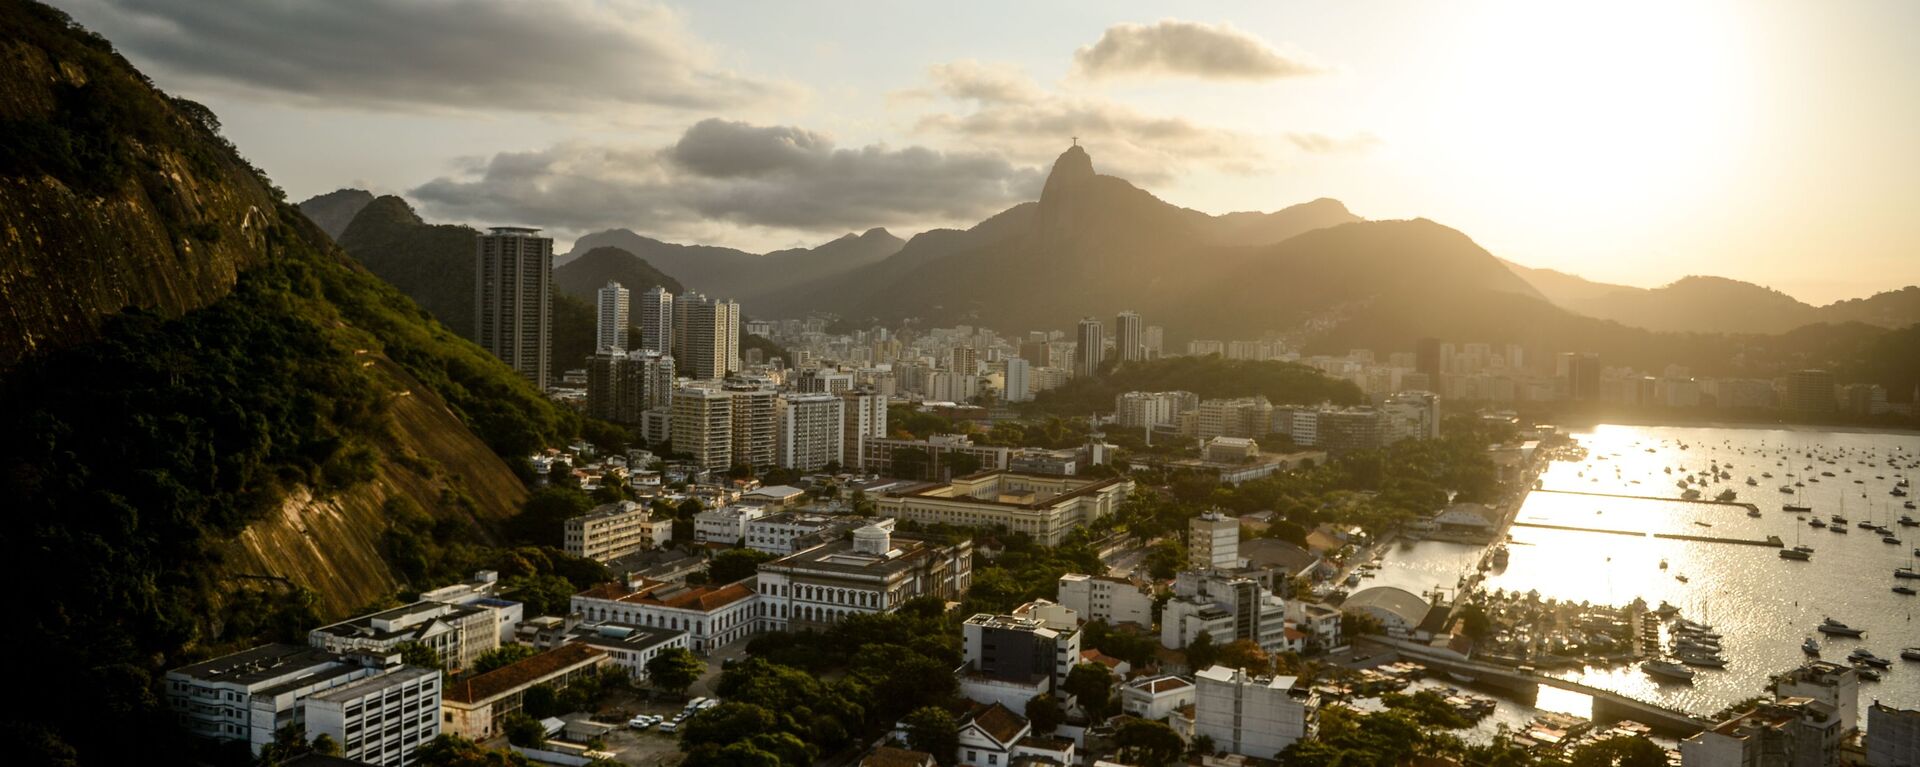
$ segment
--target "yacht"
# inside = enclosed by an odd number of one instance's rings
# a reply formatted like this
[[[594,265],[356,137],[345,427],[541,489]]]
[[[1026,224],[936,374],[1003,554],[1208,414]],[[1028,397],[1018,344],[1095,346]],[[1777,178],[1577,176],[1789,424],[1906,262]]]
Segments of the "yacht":
[[[1843,524],[1833,524],[1828,528],[1829,532],[1841,534],[1847,534],[1848,530]]]
[[[1918,592],[1913,587],[1904,585],[1896,585],[1891,588],[1892,592],[1904,595],[1914,595]]]
[[[1864,681],[1872,681],[1876,682],[1881,681],[1883,677],[1879,671],[1871,668],[1856,666],[1855,671],[1857,676]]]
[[[1809,561],[1811,557],[1811,552],[1799,550],[1807,547],[1796,547],[1791,549],[1784,549],[1779,550],[1778,556],[1783,559],[1798,561]]]
[[[1859,637],[1864,634],[1864,630],[1853,628],[1828,616],[1817,628],[1820,633],[1838,636]]]
[[[1903,542],[1898,538],[1891,535],[1886,535],[1882,537],[1883,543],[1897,545]]]
[[[1680,664],[1669,661],[1655,660],[1649,660],[1642,663],[1640,667],[1642,671],[1648,675],[1683,682],[1692,683],[1696,673]]]
[[[1817,528],[1825,528],[1828,526],[1825,521],[1817,518],[1814,518],[1809,521],[1809,526]]]
[[[1857,648],[1848,654],[1849,663],[1863,664],[1879,668],[1890,668],[1892,662],[1888,659],[1881,658],[1865,648]]]
[[[1903,515],[1897,520],[1897,524],[1904,527],[1920,526],[1920,520],[1913,519],[1911,515]]]
[[[1803,642],[1801,646],[1804,653],[1812,657],[1819,657],[1821,653],[1821,648],[1817,641],[1812,637],[1807,637]]]
[[[1794,513],[1808,513],[1812,511],[1812,508],[1808,506],[1792,504],[1783,504],[1781,508],[1783,512]]]
[[[1900,657],[1905,660],[1916,661],[1920,661],[1920,647],[1909,647],[1903,649],[1900,654]]]

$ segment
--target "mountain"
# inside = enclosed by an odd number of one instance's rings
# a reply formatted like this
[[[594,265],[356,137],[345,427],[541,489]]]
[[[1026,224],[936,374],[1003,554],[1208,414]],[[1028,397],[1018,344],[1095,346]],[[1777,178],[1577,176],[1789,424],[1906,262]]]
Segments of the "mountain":
[[[361,189],[343,189],[311,198],[298,204],[299,210],[330,236],[337,240],[362,209],[375,199],[371,193]]]
[[[557,270],[565,270],[576,259],[604,246],[623,250],[682,281],[686,288],[722,298],[731,298],[750,305],[803,283],[840,274],[883,260],[899,251],[904,242],[887,231],[878,227],[857,235],[851,233],[817,247],[780,250],[761,255],[730,248],[669,243],[645,237],[623,228],[581,236],[568,256],[556,259]]]
[[[466,226],[425,223],[403,199],[395,196],[382,196],[368,203],[335,239],[344,250],[380,278],[394,285],[440,322],[467,338],[473,338],[476,230]]]
[[[656,269],[645,260],[619,248],[605,246],[595,248],[554,270],[554,284],[559,291],[590,301],[595,299],[598,290],[610,281],[617,282],[631,291],[635,296],[652,287],[660,286],[675,294],[683,293],[685,289],[678,281]]]
[[[50,6],[0,1],[0,123],[0,214],[10,255],[0,265],[0,499],[0,578],[32,587],[15,615],[16,681],[38,691],[34,705],[0,716],[13,761],[29,764],[137,763],[159,755],[199,761],[159,699],[161,671],[208,654],[268,640],[298,640],[314,624],[472,570],[528,493],[508,458],[576,436],[580,424],[494,358],[433,321],[406,297],[353,262],[218,135],[218,120],[202,106],[161,93],[101,39]],[[101,737],[102,715],[113,719],[113,737]]]
[[[1531,268],[1506,261],[1507,267],[1557,305],[1580,314],[1652,330],[1678,332],[1741,333],[1777,334],[1810,324],[1856,322],[1896,329],[1920,322],[1920,287],[1911,286],[1862,299],[1849,299],[1822,307],[1806,304],[1782,292],[1738,280],[1706,276],[1690,276],[1663,287],[1648,289],[1595,282],[1554,270]]]

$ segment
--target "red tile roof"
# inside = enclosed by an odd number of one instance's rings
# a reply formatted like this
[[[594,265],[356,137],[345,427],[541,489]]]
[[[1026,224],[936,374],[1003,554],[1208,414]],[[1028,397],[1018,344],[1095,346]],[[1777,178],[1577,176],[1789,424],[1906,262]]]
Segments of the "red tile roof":
[[[601,651],[581,644],[567,644],[448,686],[443,699],[458,703],[475,703],[498,696],[580,665],[593,662],[594,657],[605,657]]]
[[[1011,743],[1024,731],[1028,729],[1027,720],[1001,704],[996,702],[972,714],[969,722],[980,727],[988,735],[1003,744]]]

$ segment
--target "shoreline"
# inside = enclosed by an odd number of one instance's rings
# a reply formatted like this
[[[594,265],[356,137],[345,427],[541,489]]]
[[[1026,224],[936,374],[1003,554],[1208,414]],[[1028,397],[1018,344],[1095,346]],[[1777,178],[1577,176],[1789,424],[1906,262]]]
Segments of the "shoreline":
[[[1642,427],[1685,429],[1731,429],[1829,433],[1846,433],[1897,436],[1920,436],[1920,429],[1910,429],[1839,424],[1833,425],[1705,421],[1680,423],[1655,419],[1610,418],[1592,421],[1562,421],[1564,425],[1570,428],[1592,429],[1604,426]]]

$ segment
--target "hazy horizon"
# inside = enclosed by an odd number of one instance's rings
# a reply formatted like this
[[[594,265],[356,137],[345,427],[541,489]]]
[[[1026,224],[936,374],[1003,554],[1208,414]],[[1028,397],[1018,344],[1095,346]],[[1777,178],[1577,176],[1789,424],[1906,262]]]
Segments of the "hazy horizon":
[[[407,196],[430,220],[538,225],[566,239],[617,226],[666,240],[763,250],[809,245],[881,225],[904,237],[932,227],[968,225],[1037,193],[1050,161],[1078,135],[1102,173],[1124,177],[1172,203],[1214,213],[1268,210],[1330,196],[1367,219],[1428,218],[1463,231],[1502,259],[1608,282],[1654,288],[1693,273],[1753,281],[1817,305],[1920,283],[1919,146],[1909,135],[1920,114],[1920,52],[1901,38],[1920,25],[1920,5],[1885,2],[1816,7],[1782,2],[1557,6],[1527,4],[1181,7],[1179,18],[1146,3],[973,7],[964,15],[877,3],[837,5],[833,14],[770,2],[713,7],[632,2],[442,0],[415,4],[352,0],[322,5],[207,7],[194,3],[55,0],[169,90],[212,106],[234,142],[297,200],[347,186]],[[511,49],[472,45],[488,38],[514,41]]]

